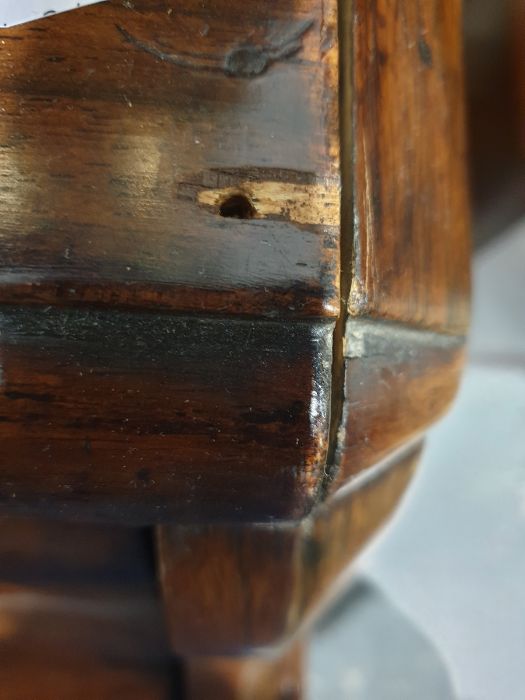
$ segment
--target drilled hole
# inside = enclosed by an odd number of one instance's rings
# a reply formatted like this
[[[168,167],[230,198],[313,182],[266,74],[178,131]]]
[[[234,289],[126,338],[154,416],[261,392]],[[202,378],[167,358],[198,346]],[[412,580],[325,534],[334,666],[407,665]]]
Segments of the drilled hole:
[[[219,211],[220,215],[227,218],[248,219],[253,218],[256,212],[252,203],[248,197],[242,193],[238,193],[230,196],[221,203]]]

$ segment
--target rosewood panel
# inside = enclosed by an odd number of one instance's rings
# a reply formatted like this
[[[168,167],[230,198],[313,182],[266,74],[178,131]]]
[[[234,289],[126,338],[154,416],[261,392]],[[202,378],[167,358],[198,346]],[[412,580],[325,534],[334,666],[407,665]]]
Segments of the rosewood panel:
[[[352,316],[367,316],[464,334],[468,316],[469,257],[468,210],[466,191],[462,56],[461,45],[461,2],[434,0],[423,2],[379,0],[357,0],[348,4],[348,13],[343,30],[351,35],[346,41],[353,51],[351,65],[353,124],[347,133],[342,157],[353,163],[352,181],[344,196],[353,198],[352,217],[345,227],[353,227],[352,274],[349,309]]]
[[[106,305],[194,312],[281,316],[335,316],[339,308],[339,148],[337,106],[337,34],[335,1],[286,0],[276,3],[223,0],[135,0],[131,2],[111,1],[1,32],[0,87],[3,102],[0,117],[0,302],[51,305]],[[228,204],[231,195],[249,198],[244,207]]]
[[[461,48],[461,2],[421,2],[355,1],[342,3],[342,83],[343,261],[342,289],[349,302],[337,325],[330,457],[327,470],[332,481],[325,490],[332,493],[351,476],[371,466],[402,445],[413,440],[444,412],[456,392],[462,360],[469,305],[469,241]]]
[[[113,700],[116,696],[139,700],[167,700],[174,697],[176,677],[168,649],[161,609],[156,591],[152,558],[143,533],[132,529],[58,523],[44,520],[10,519],[3,517],[0,529],[0,683],[2,696],[14,700],[33,698],[40,700]]]
[[[332,492],[353,475],[376,464],[394,450],[417,438],[446,411],[456,392],[464,360],[464,338],[406,326],[397,323],[354,319],[350,318],[346,327],[344,355],[345,379],[342,426],[337,437],[338,443],[332,475],[334,480],[329,487]]]
[[[100,589],[127,587],[136,591],[142,590],[155,596],[155,578],[151,536],[150,531],[124,527],[71,523],[41,519],[10,518],[4,516],[0,522],[0,581],[4,586],[27,587],[41,591],[63,591],[67,595],[73,588],[89,591]]]
[[[396,506],[413,474],[424,429],[444,411],[456,388],[468,313],[468,222],[465,184],[459,1],[414,3],[409,0],[293,0],[242,3],[238,0],[115,0],[2,33],[0,139],[0,502],[1,511],[157,526],[158,561],[172,648],[186,663],[187,690],[192,697],[293,697],[301,663],[293,644],[344,583],[349,563]],[[41,571],[45,557],[75,584],[89,571],[112,572],[111,557],[134,556],[136,541],[116,532],[100,545],[98,561],[79,553],[77,566],[67,567],[46,532],[37,547],[29,525],[25,564],[0,536],[0,560],[15,565],[3,588],[7,671],[0,657],[0,682],[13,688],[18,651],[42,646],[46,653],[34,663],[38,673],[70,644],[82,653],[66,656],[78,673],[89,675],[91,697],[105,697],[103,687],[128,697],[161,697],[167,687],[166,657],[150,621],[162,629],[150,586],[134,571],[141,594],[110,585],[107,591],[87,591],[56,600],[53,576]],[[35,594],[23,579],[34,565],[47,592]],[[11,594],[33,595],[34,607],[13,613]],[[65,544],[66,553],[93,537],[80,527]],[[57,620],[50,633],[49,601]]]
[[[0,311],[0,502],[3,510],[73,518],[103,518],[129,523],[154,523],[168,518],[196,522],[212,519],[247,520],[299,517],[317,500],[326,457],[329,410],[332,324],[286,323],[187,318],[144,314],[47,308],[43,310],[3,307]]]

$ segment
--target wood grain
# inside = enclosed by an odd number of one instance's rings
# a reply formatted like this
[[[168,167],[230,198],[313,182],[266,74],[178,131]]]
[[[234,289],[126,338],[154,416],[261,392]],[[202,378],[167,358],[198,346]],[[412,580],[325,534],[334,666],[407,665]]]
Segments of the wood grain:
[[[343,197],[342,218],[342,307],[335,328],[332,373],[331,435],[322,493],[325,501],[299,522],[244,526],[163,526],[158,529],[161,576],[173,649],[189,660],[199,654],[222,657],[285,645],[293,636],[300,637],[338,584],[353,557],[393,510],[413,473],[421,434],[448,407],[457,387],[468,317],[469,255],[462,83],[460,3],[363,2],[341,3],[341,112]]]
[[[74,698],[111,700],[117,696],[141,700],[167,700],[172,697],[176,678],[170,657],[154,578],[153,561],[143,533],[132,529],[68,524],[42,520],[4,519],[0,528],[0,681],[3,696],[10,699],[67,700]]]
[[[1,32],[0,79],[2,106],[0,125],[0,241],[0,303],[121,306],[183,312],[332,317],[338,313],[339,248],[339,151],[337,105],[336,2],[286,0],[278,3],[244,3],[227,0],[187,0],[182,4],[164,0],[111,1]],[[204,195],[226,188],[249,195],[252,187],[266,190],[264,202],[253,196],[257,217],[247,220],[221,217],[219,200],[211,205]],[[291,187],[304,201],[309,216],[291,216],[284,197]]]
[[[189,694],[277,698],[288,673],[296,682],[298,658],[287,645],[302,634],[344,582],[349,562],[396,507],[414,471],[422,432],[446,409],[457,384],[468,313],[468,248],[459,2],[294,0],[242,3],[238,0],[115,0],[2,33],[0,59],[0,249],[0,504],[2,511],[131,524],[156,524],[161,581],[173,651],[186,661]],[[15,614],[7,600],[5,687],[15,689],[25,668],[18,651],[42,646],[35,673],[51,664],[57,672],[62,647],[72,646],[71,669],[90,676],[89,696],[163,697],[169,673],[158,636],[149,637],[158,610],[147,583],[138,603],[127,586],[65,594],[49,608],[56,583],[45,562],[77,587],[87,576],[119,571],[111,555],[134,558],[136,541],[116,532],[95,546],[98,535],[79,526],[63,544],[76,565],[65,565],[49,531],[38,540],[29,530],[19,558],[0,537],[0,562],[12,567],[3,594],[30,592],[35,609]],[[26,579],[34,566],[45,592],[33,592]],[[74,551],[98,546],[99,560]],[[71,696],[72,676],[56,681]],[[93,626],[93,609],[105,622]]]
[[[173,684],[171,662],[162,638],[162,620],[153,600],[121,590],[91,598],[71,592],[54,595],[26,587],[8,588],[0,585],[0,681],[4,696],[14,700],[33,698],[40,700],[69,700],[73,698],[111,700],[117,696],[140,700],[167,700],[172,697]]]
[[[465,163],[465,137],[461,43],[461,2],[393,3],[381,0],[371,3],[359,1],[342,3],[342,81],[343,271],[341,288],[348,297],[348,309],[340,315],[336,332],[332,411],[331,445],[325,494],[333,493],[347,479],[417,437],[448,408],[458,386],[469,307],[469,223]]]
[[[380,468],[299,523],[282,523],[271,526],[161,526],[158,531],[158,542],[161,580],[173,650],[184,658],[200,655],[218,656],[235,654],[286,643],[299,629],[307,617],[319,614],[319,605],[336,590],[338,581],[362,546],[394,510],[413,473],[420,452],[412,450]]]
[[[388,0],[356,0],[350,7],[350,16],[344,28],[352,36],[348,41],[352,48],[353,126],[344,146],[343,157],[354,163],[351,195],[347,189],[345,196],[353,198],[353,217],[345,226],[353,225],[353,259],[349,311],[352,316],[367,316],[463,334],[468,320],[469,245],[465,166],[465,150],[461,48],[461,5],[460,0],[392,3]]]
[[[353,466],[341,468],[338,483],[424,429],[445,407],[457,378],[457,356],[439,361],[440,379],[429,365],[427,408],[410,412],[401,426],[402,381],[396,384],[400,397],[376,410],[374,428],[361,381],[376,392],[378,360],[347,363],[344,344],[347,292],[351,317],[392,320],[407,325],[460,334],[465,326],[467,280],[458,2],[442,7],[433,2],[419,12],[402,2],[397,15],[388,3],[342,5],[341,119],[337,107],[338,57],[335,4],[287,2],[269,6],[256,3],[241,13],[233,2],[172,4],[142,1],[131,8],[112,1],[4,33],[9,49],[0,62],[0,85],[6,97],[0,127],[5,185],[0,214],[3,385],[0,391],[0,500],[8,510],[149,523],[172,518],[179,520],[300,518],[326,493],[346,449]],[[416,358],[408,348],[405,361],[391,372],[420,378],[436,354]],[[361,466],[352,437],[380,431],[384,438]],[[344,274],[340,277],[340,175],[344,180]],[[244,219],[229,200],[244,197]],[[434,105],[443,106],[438,119],[426,118]],[[343,134],[342,166],[339,157],[339,125]],[[190,312],[211,320],[183,319]]]
[[[338,436],[338,444],[335,459],[334,480],[327,489],[332,492],[353,475],[372,466],[403,445],[417,438],[446,411],[454,397],[459,383],[464,360],[464,338],[403,326],[399,324],[366,320],[350,319],[347,324],[344,355],[345,377],[343,420]]]
[[[5,307],[0,311],[2,384],[0,388],[0,501],[4,510],[80,519],[102,518],[120,522],[149,524],[168,519],[197,522],[211,519],[264,520],[273,517],[301,517],[317,498],[326,458],[330,388],[331,324],[323,324],[212,320],[67,309],[37,310]]]
[[[57,520],[13,518],[3,516],[0,522],[0,582],[4,585],[19,587],[30,587],[41,592],[50,591],[56,593],[61,590],[67,595],[72,589],[92,592],[98,588],[103,589],[125,587],[150,593],[153,599],[156,592],[152,539],[149,531],[125,527],[64,523]]]

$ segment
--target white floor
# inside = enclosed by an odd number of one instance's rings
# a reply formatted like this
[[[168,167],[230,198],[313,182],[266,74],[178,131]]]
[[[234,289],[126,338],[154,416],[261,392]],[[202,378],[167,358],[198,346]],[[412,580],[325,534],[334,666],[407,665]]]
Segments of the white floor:
[[[474,261],[474,304],[468,368],[454,408],[430,434],[419,473],[391,524],[361,556],[356,567],[361,578],[373,584],[377,606],[369,617],[355,600],[343,609],[319,633],[312,649],[312,700],[430,700],[523,700],[525,696],[525,221],[482,250]],[[411,628],[413,642],[419,633],[420,649],[433,650],[435,662],[425,665],[406,641],[406,630]],[[399,674],[378,688],[373,680],[388,675],[388,659],[397,658]],[[357,655],[367,672],[360,675],[350,660]],[[383,606],[383,626],[376,626]],[[398,623],[387,625],[388,615]],[[353,632],[359,629],[359,644]]]

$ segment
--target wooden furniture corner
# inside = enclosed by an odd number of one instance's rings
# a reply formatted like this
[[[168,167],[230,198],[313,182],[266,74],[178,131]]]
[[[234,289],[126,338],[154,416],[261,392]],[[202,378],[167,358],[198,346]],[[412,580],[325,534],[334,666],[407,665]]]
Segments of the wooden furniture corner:
[[[446,410],[458,386],[468,317],[469,269],[460,1],[283,0],[273,3],[226,0],[112,0],[2,32],[0,39],[0,248],[0,505],[27,572],[43,566],[34,540],[77,585],[94,568],[113,581],[93,598],[107,613],[116,599],[141,598],[127,632],[108,632],[107,645],[125,649],[129,673],[97,665],[97,633],[85,633],[74,668],[91,675],[92,697],[111,698],[126,686],[126,697],[169,697],[174,691],[175,665],[159,640],[158,593],[128,571],[117,585],[110,575],[113,554],[143,561],[136,549],[142,527],[153,536],[165,624],[185,697],[289,700],[301,696],[302,650],[313,621],[345,583],[349,562],[395,508],[413,474],[426,428]],[[78,602],[80,589],[54,582],[76,621],[89,614]],[[49,689],[42,684],[42,697],[71,697],[71,676]],[[29,667],[12,649],[23,648],[24,635],[5,632],[23,676]],[[141,635],[150,640],[150,663],[143,665]],[[25,697],[11,671],[12,698]],[[69,527],[67,548],[52,545]],[[95,566],[88,553],[99,550],[101,559]],[[26,576],[9,585],[27,586]]]

